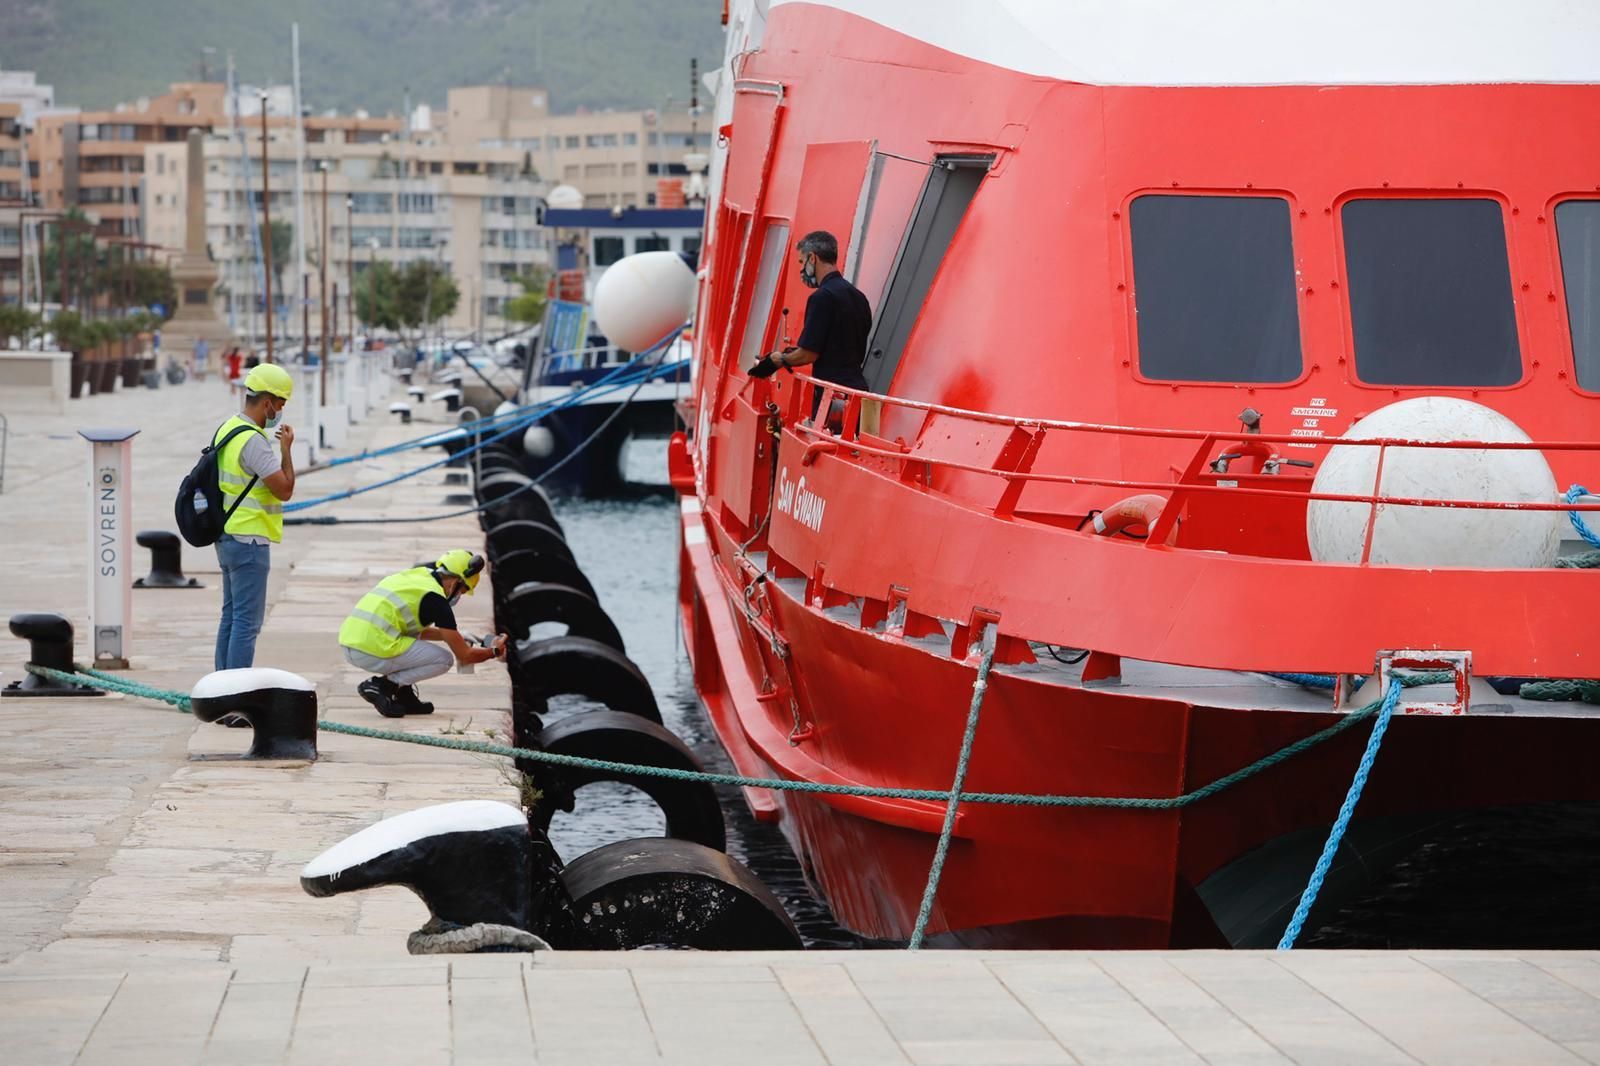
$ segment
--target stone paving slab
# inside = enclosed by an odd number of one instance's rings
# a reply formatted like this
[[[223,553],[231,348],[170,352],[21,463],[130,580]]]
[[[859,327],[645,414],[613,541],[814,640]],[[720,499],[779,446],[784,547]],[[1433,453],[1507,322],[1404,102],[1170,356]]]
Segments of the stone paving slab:
[[[209,726],[145,700],[101,698],[0,702],[0,1063],[464,1063],[925,1064],[948,1063],[1600,1063],[1600,953],[906,953],[900,952],[543,954],[412,958],[404,936],[427,918],[424,907],[403,887],[314,900],[298,889],[298,869],[316,853],[378,818],[449,799],[516,799],[500,759],[323,733],[317,762],[238,763],[249,733]],[[73,432],[79,425],[141,425],[133,450],[135,528],[170,528],[170,495],[208,428],[227,416],[226,390],[216,382],[74,400],[66,417],[14,412],[8,491],[0,500],[0,546],[30,558],[30,580],[0,582],[0,618],[24,610],[59,610],[85,632],[85,445]],[[482,543],[474,520],[462,517],[426,526],[293,527],[273,554],[268,616],[256,663],[294,670],[317,684],[321,713],[335,720],[479,737],[507,731],[508,685],[493,666],[429,685],[438,713],[397,723],[379,719],[352,691],[361,675],[344,663],[333,635],[348,606],[380,576],[444,547]],[[181,690],[208,671],[220,593],[214,554],[185,550],[185,569],[208,584],[202,591],[135,593],[130,679]],[[329,509],[373,516],[438,510],[443,477],[435,472]],[[414,453],[307,476],[299,495],[320,495],[415,466]],[[428,430],[373,421],[352,429],[351,447],[388,444]],[[26,646],[0,637],[0,675],[17,677]],[[487,630],[488,595],[462,605],[466,628]]]
[[[558,953],[297,963],[222,963],[164,954],[122,969],[100,969],[88,956],[67,961],[43,952],[0,967],[0,1040],[7,1064],[216,1062],[617,1063],[917,1063],[1416,1063],[1594,1063],[1600,1002],[1564,976],[1600,970],[1600,956],[1445,953],[963,953],[818,952],[806,953]],[[1230,1006],[1246,987],[1249,1001]]]

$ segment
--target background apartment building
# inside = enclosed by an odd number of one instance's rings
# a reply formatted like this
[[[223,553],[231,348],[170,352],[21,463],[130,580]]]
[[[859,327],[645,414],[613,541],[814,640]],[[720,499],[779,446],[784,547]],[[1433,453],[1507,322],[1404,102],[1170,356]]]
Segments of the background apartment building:
[[[40,114],[29,138],[29,151],[38,168],[36,187],[41,208],[58,211],[77,208],[97,218],[97,236],[138,237],[146,147],[152,144],[183,144],[190,129],[209,130],[227,120],[224,107],[225,87],[219,83],[175,83],[167,93],[108,110]]]
[[[549,94],[541,88],[493,85],[452,88],[443,113],[425,105],[403,118],[329,114],[304,116],[304,153],[296,152],[292,97],[285,87],[242,88],[232,99],[221,82],[176,83],[166,93],[105,111],[54,110],[48,88],[6,71],[0,74],[0,101],[9,78],[26,101],[20,114],[34,123],[24,145],[16,108],[0,109],[0,203],[20,183],[24,149],[31,169],[33,198],[43,210],[80,209],[95,225],[98,236],[139,239],[175,251],[185,246],[186,136],[195,128],[204,134],[207,242],[221,272],[218,306],[239,334],[260,336],[262,279],[257,264],[262,152],[260,116],[265,98],[271,218],[295,227],[294,178],[302,153],[306,265],[312,286],[312,334],[320,335],[316,270],[322,238],[320,166],[327,164],[329,281],[340,289],[340,331],[348,329],[348,295],[369,263],[434,259],[454,277],[462,297],[445,327],[452,332],[502,332],[504,303],[522,291],[514,278],[555,261],[550,232],[541,225],[545,194],[558,183],[577,188],[587,209],[656,207],[659,178],[685,176],[684,154],[709,149],[710,135],[682,103],[654,109],[551,115]],[[275,296],[291,335],[300,335],[302,285],[298,253],[273,269]],[[20,240],[0,210],[0,300],[20,289]]]
[[[584,112],[564,115],[548,114],[548,94],[542,89],[501,86],[476,86],[451,89],[442,125],[446,142],[459,148],[514,149],[522,152],[539,175],[551,184],[567,184],[581,190],[585,207],[657,206],[657,179],[687,175],[682,157],[689,151],[710,151],[709,116],[692,116],[684,103],[645,110]]]
[[[21,297],[22,246],[21,241],[21,213],[27,204],[24,200],[24,144],[21,123],[22,107],[20,103],[0,101],[0,303],[16,303]]]
[[[312,337],[320,337],[318,268],[323,234],[322,165],[327,164],[328,282],[339,290],[338,330],[348,331],[350,289],[375,260],[400,265],[419,259],[433,260],[452,275],[462,296],[444,328],[454,332],[503,330],[503,303],[523,290],[513,279],[551,261],[546,236],[538,222],[547,185],[526,171],[524,153],[514,149],[459,149],[430,134],[405,135],[400,119],[369,119],[353,121],[307,118],[303,190]],[[236,136],[214,131],[204,140],[207,242],[221,272],[218,307],[238,333],[259,336],[261,280],[255,244],[261,220],[262,135],[246,121]],[[187,190],[183,144],[147,146],[145,224],[151,240],[164,245],[182,246]],[[274,222],[295,227],[294,180],[297,158],[292,126],[273,126],[269,120],[267,152],[270,190],[269,211]],[[274,323],[277,334],[299,337],[304,319],[300,306],[304,286],[293,251],[288,263],[274,265],[275,302],[287,317]]]

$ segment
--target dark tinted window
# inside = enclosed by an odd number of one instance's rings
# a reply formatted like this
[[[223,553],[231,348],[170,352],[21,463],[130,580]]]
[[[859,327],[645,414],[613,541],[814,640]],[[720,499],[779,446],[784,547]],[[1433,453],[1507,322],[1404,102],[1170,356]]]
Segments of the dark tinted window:
[[[607,267],[617,262],[625,256],[625,241],[623,237],[607,236],[594,238],[594,265],[600,267]]]
[[[1151,195],[1135,199],[1130,210],[1140,371],[1147,377],[1165,380],[1240,382],[1283,382],[1299,378],[1302,365],[1288,201],[1278,198]]]
[[[1522,374],[1501,206],[1493,200],[1437,199],[1352,200],[1341,209],[1357,372],[1363,382],[1388,385],[1491,386],[1515,384]]]
[[[1600,201],[1565,201],[1556,207],[1555,213],[1567,306],[1576,366],[1576,377],[1581,388],[1600,392]]]

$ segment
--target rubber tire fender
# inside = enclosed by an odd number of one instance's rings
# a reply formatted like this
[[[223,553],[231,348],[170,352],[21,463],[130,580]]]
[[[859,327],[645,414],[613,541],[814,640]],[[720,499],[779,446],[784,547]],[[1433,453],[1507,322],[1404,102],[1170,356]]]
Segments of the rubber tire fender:
[[[560,695],[579,695],[600,703],[612,710],[630,713],[660,724],[661,716],[649,682],[633,662],[620,652],[596,640],[579,636],[562,636],[516,644],[507,664],[514,688],[522,698],[531,702]]]
[[[513,588],[499,605],[498,616],[504,622],[499,628],[516,640],[525,639],[534,626],[546,622],[561,622],[568,626],[568,635],[589,637],[626,654],[626,646],[612,619],[589,595],[578,589],[552,582],[527,582]]]
[[[569,546],[558,530],[541,522],[520,519],[500,523],[486,532],[487,555],[490,562],[514,550],[531,550],[543,555],[560,557],[575,564],[576,559]]]
[[[726,847],[726,830],[718,796],[710,783],[640,775],[608,770],[546,764],[529,760],[518,760],[518,769],[529,774],[546,799],[530,815],[530,823],[546,832],[556,811],[573,812],[578,809],[574,793],[584,785],[604,781],[623,782],[647,794],[666,817],[666,837],[694,842],[722,852]],[[607,710],[573,714],[543,727],[533,744],[550,753],[676,769],[700,773],[705,769],[684,742],[665,727],[634,714]]]
[[[532,479],[518,470],[485,468],[482,476],[476,484],[474,491],[480,503],[485,503],[499,499],[521,491],[531,491]]]
[[[583,592],[598,603],[599,599],[597,592],[577,564],[569,558],[549,554],[530,549],[516,549],[489,557],[489,570],[495,589],[496,604],[503,603],[503,598],[520,585],[532,582],[545,582],[561,584]]]
[[[666,838],[642,838],[609,844],[578,857],[564,868],[560,877],[572,899],[574,948],[621,950],[657,945],[700,950],[785,950],[803,947],[798,931],[778,898],[743,864],[724,853],[691,842]]]
[[[513,495],[503,496],[492,502],[482,503],[478,515],[479,526],[484,532],[507,521],[526,520],[536,521],[549,526],[565,537],[565,531],[556,518],[552,503],[542,488],[535,483],[530,483],[529,487],[519,490]]]

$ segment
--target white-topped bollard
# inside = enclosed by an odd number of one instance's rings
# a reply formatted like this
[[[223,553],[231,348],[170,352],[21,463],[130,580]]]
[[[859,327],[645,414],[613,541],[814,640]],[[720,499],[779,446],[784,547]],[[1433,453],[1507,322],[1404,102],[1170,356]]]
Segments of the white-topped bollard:
[[[253,743],[244,759],[272,759],[315,760],[317,756],[317,702],[315,686],[305,678],[284,670],[269,668],[248,668],[216,671],[201,678],[192,689],[190,696],[194,718],[209,723],[233,714],[247,722],[253,730]]]
[[[92,446],[89,467],[89,544],[90,548],[89,595],[92,665],[110,669],[128,668],[126,628],[131,622],[131,570],[133,542],[131,494],[131,440],[140,430],[131,428],[91,428],[78,431]]]
[[[348,438],[349,422],[349,410],[343,402],[331,402],[322,408],[322,444],[325,449],[339,449],[345,447]]]
[[[295,395],[302,398],[297,409],[287,411],[285,417],[300,426],[292,450],[298,469],[305,469],[316,463],[319,456],[321,425],[325,414],[321,405],[321,366],[310,362],[296,365],[292,371],[297,379]]]

